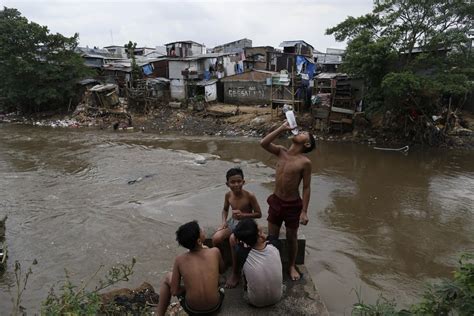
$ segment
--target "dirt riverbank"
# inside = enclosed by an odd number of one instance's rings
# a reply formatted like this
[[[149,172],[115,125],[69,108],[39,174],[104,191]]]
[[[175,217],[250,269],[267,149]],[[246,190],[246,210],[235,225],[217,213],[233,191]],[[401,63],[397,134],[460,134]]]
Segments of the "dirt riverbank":
[[[19,117],[15,115],[0,115],[0,122],[15,122],[42,126],[63,127],[72,127],[113,128],[119,131],[126,131],[136,130],[161,133],[176,133],[186,135],[211,135],[229,137],[236,136],[261,137],[278,126],[284,119],[283,115],[272,112],[269,106],[241,106],[226,104],[214,104],[206,107],[200,111],[182,108],[177,110],[166,106],[155,108],[149,115],[137,114],[131,114],[131,122],[126,116],[116,115],[106,115],[91,117],[83,116],[75,116],[47,113],[43,113],[28,117]],[[417,145],[400,135],[384,127],[380,118],[374,118],[370,121],[363,116],[354,118],[354,130],[345,132],[335,131],[329,132],[318,128],[309,112],[299,112],[297,116],[298,126],[303,130],[311,131],[318,140],[360,143],[364,143],[375,146],[398,148],[408,145],[412,146]],[[461,148],[474,149],[474,134],[466,130],[458,135],[451,135],[439,146],[447,148]],[[472,131],[474,127],[474,114],[464,113],[463,118],[468,124]]]

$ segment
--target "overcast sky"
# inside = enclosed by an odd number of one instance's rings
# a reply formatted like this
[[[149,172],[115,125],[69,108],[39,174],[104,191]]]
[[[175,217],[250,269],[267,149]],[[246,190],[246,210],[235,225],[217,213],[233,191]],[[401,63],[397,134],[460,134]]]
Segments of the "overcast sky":
[[[95,46],[122,45],[131,40],[139,46],[155,47],[170,42],[182,40],[192,40],[204,44],[209,48],[243,38],[250,38],[255,46],[269,45],[276,47],[284,40],[302,39],[324,52],[326,48],[345,48],[345,43],[336,42],[333,37],[324,35],[326,29],[336,25],[348,16],[359,16],[372,11],[373,0],[317,0],[313,1],[303,0],[255,0],[251,1],[239,0],[151,0],[143,1],[81,0],[1,0],[1,5],[19,10],[26,18],[39,24],[48,26],[51,32],[70,36],[77,32],[80,36],[80,46]]]

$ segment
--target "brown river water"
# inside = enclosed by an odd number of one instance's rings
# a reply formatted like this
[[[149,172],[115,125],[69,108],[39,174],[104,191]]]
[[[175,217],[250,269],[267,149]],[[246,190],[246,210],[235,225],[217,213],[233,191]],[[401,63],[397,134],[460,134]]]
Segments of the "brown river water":
[[[259,146],[259,138],[187,137],[136,132],[116,132],[81,129],[58,129],[0,124],[0,212],[8,214],[6,239],[9,247],[8,269],[0,277],[0,314],[9,314],[12,304],[9,289],[14,283],[13,263],[18,259],[25,269],[37,258],[23,296],[23,305],[30,315],[38,311],[51,286],[58,286],[66,267],[73,280],[87,279],[101,265],[108,267],[119,262],[127,263],[136,256],[137,262],[131,281],[118,286],[134,287],[146,280],[158,289],[160,279],[171,267],[174,257],[184,251],[176,244],[174,233],[180,224],[196,218],[202,226],[217,226],[225,194],[225,171],[238,164],[243,168],[247,180],[246,188],[256,194],[264,213],[260,223],[264,225],[267,212],[266,197],[272,192],[275,159]],[[300,230],[307,240],[306,265],[332,315],[350,315],[352,304],[357,301],[355,290],[359,291],[365,302],[374,302],[380,293],[397,300],[401,308],[415,301],[427,282],[451,276],[460,252],[474,249],[474,152],[415,149],[407,155],[396,152],[381,152],[364,145],[320,142],[316,151],[309,154],[313,167],[308,225]]]

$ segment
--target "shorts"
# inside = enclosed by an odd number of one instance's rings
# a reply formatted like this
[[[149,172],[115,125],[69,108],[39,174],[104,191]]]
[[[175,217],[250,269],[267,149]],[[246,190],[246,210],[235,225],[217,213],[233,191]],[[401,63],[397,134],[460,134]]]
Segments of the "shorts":
[[[274,194],[273,194],[268,197],[267,202],[269,206],[267,221],[271,223],[280,227],[284,221],[285,223],[285,227],[292,229],[297,229],[299,226],[300,215],[303,207],[301,198],[294,200],[290,201],[286,201],[281,199]]]
[[[177,296],[181,306],[186,313],[191,316],[198,315],[213,315],[217,313],[220,309],[222,305],[225,294],[224,295],[224,290],[223,288],[219,288],[219,300],[218,304],[214,307],[210,309],[206,310],[195,310],[188,306],[186,301],[185,294],[186,293],[180,294],[182,295]]]
[[[227,222],[228,227],[231,231],[233,233],[236,227],[239,222],[239,221],[231,217],[231,218],[228,219]]]

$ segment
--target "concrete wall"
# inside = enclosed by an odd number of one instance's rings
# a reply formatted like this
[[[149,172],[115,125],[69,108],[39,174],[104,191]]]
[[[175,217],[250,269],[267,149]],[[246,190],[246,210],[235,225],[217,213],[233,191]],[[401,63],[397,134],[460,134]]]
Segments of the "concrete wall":
[[[174,42],[176,43],[171,43],[167,45],[166,46],[167,55],[169,56],[186,57],[194,56],[198,55],[203,54],[206,52],[205,46],[202,46],[194,43]],[[174,53],[172,53],[173,48],[174,46]]]
[[[235,65],[236,63],[232,61],[231,60],[229,56],[224,56],[223,59],[224,62],[225,76],[231,76],[235,74]]]
[[[182,71],[186,69],[186,68],[195,70],[199,72],[203,72],[203,69],[201,69],[202,65],[196,61],[185,61],[173,60],[169,60],[169,78],[172,79],[183,79]]]
[[[191,48],[192,55],[190,56],[194,56],[204,54],[206,53],[206,51],[205,47],[201,46],[200,46],[193,44]]]
[[[269,104],[271,99],[271,88],[265,85],[265,82],[245,81],[229,81],[224,83],[224,103],[245,104]]]
[[[185,84],[184,80],[175,79],[171,79],[170,84],[170,95],[172,99],[184,100],[185,98],[185,88],[184,84]]]
[[[211,102],[216,100],[217,98],[217,92],[216,83],[213,83],[215,84],[205,86],[205,101],[207,102]]]
[[[158,60],[160,61],[156,61],[152,62],[154,70],[153,71],[152,77],[158,77],[169,78],[169,64],[168,60]]]
[[[238,53],[242,51],[246,47],[252,47],[252,40],[248,39],[242,39],[236,41],[217,46],[213,49],[213,52],[234,53]]]

